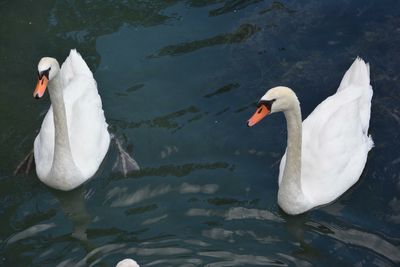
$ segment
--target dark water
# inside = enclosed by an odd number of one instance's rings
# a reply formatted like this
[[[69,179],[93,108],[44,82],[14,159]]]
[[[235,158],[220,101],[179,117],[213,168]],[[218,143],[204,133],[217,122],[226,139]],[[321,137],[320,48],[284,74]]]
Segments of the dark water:
[[[400,2],[396,0],[374,1],[262,1],[258,0],[126,1],[4,1],[0,2],[0,121],[2,128],[0,132],[0,266],[113,266],[122,258],[133,257],[143,266],[394,266],[400,264],[400,130],[400,76]],[[254,110],[254,104],[269,87],[282,84],[294,88],[302,104],[302,113],[305,118],[316,105],[336,90],[343,74],[358,54],[370,63],[374,92],[370,130],[376,146],[370,153],[365,170],[358,183],[333,204],[295,217],[286,216],[276,204],[278,163],[286,145],[286,130],[283,115],[276,115],[250,130],[244,124]],[[107,119],[113,132],[120,136],[143,169],[126,178],[111,171],[116,155],[115,147],[111,149],[96,177],[77,190],[67,193],[57,192],[40,183],[35,174],[13,177],[12,171],[30,149],[49,104],[48,96],[39,102],[32,99],[38,60],[43,56],[53,56],[63,61],[71,48],[77,48],[87,61],[97,80]]]

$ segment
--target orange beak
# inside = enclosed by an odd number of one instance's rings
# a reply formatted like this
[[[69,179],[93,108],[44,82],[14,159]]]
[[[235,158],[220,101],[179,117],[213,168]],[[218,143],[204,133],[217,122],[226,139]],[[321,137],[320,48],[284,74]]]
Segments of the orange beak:
[[[33,94],[33,97],[37,99],[41,98],[44,94],[45,91],[47,87],[48,81],[47,77],[44,74],[41,79],[38,80],[36,87]]]
[[[247,123],[248,127],[252,127],[253,126],[263,119],[266,116],[270,113],[270,111],[267,107],[267,106],[262,104],[248,121]]]

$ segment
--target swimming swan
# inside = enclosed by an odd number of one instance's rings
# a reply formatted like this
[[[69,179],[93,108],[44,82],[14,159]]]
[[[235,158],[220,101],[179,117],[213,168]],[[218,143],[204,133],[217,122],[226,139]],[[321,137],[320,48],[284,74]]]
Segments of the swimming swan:
[[[107,129],[108,125],[105,120],[101,99],[97,90],[97,85],[92,73],[79,53],[75,50],[71,50],[70,54],[60,68],[59,64],[55,58],[43,57],[38,64],[38,82],[33,94],[34,98],[42,98],[47,86],[50,94],[51,105],[44,119],[39,133],[34,141],[34,155],[37,175],[42,182],[53,188],[66,191],[76,188],[94,175],[106,154],[110,143],[110,135]]]
[[[248,121],[248,127],[253,126],[270,113],[283,112],[287,122],[287,149],[280,163],[278,201],[279,206],[288,214],[299,214],[318,206],[330,203],[341,195],[358,181],[366,163],[369,150],[373,147],[372,137],[368,135],[370,116],[371,101],[373,93],[370,83],[369,65],[361,59],[357,58],[344,76],[336,93],[320,103],[310,115],[302,122],[299,102],[294,92],[289,88],[280,86],[270,89],[261,99],[257,110]]]

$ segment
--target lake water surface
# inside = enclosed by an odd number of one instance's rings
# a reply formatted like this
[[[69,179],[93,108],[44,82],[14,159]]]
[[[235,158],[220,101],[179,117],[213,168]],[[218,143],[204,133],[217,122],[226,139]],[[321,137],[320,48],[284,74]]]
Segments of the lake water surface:
[[[400,90],[400,2],[395,0],[317,1],[206,0],[130,1],[4,1],[0,2],[0,125],[0,266],[114,266],[121,258],[132,257],[144,266],[398,266],[400,262]],[[254,105],[269,87],[286,84],[295,90],[300,100],[304,118],[324,99],[335,92],[344,73],[357,55],[371,63],[371,76],[374,93],[370,128],[375,144],[359,182],[334,203],[299,216],[287,216],[276,206],[279,161],[286,147],[286,124],[282,114],[272,116],[250,130],[245,123],[254,111]],[[111,170],[117,155],[114,145],[95,177],[75,191],[64,193],[53,190],[41,183],[34,172],[25,176],[12,176],[14,169],[29,151],[50,103],[48,95],[38,102],[32,98],[38,62],[42,56],[52,56],[63,62],[71,48],[78,48],[96,77],[110,131],[118,135],[142,169],[126,177]]]

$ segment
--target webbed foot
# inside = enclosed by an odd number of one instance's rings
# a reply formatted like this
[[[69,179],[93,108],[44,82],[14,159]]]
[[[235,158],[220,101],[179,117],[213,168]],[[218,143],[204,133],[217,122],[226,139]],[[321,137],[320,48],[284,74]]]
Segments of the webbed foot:
[[[19,164],[15,170],[13,174],[14,176],[16,175],[23,174],[27,175],[30,172],[34,165],[34,155],[33,148],[27,155]]]
[[[118,156],[117,160],[113,166],[112,170],[121,172],[124,176],[125,177],[130,173],[134,171],[140,170],[140,168],[138,164],[124,149],[120,140],[114,136],[112,136],[112,138],[115,142],[118,149]]]

